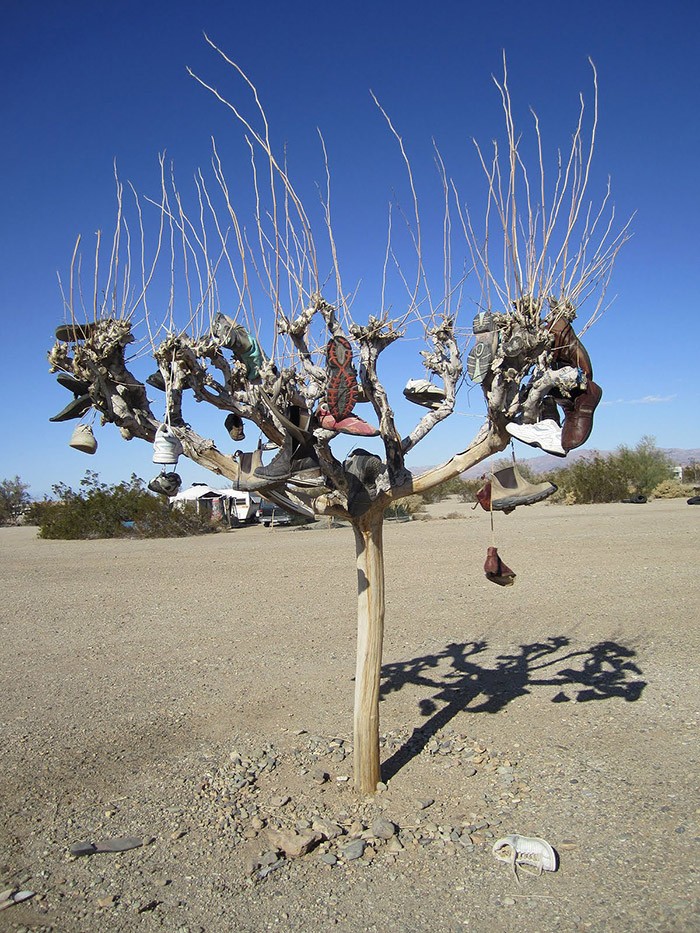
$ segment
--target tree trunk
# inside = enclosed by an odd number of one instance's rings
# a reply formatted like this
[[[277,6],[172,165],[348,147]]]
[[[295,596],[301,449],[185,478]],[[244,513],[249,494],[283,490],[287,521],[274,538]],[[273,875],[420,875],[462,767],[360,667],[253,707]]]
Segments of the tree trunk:
[[[383,527],[383,510],[371,510],[353,524],[356,544],[358,590],[358,629],[354,719],[354,778],[356,791],[363,794],[374,794],[381,778],[379,754],[379,698],[385,606],[384,594]]]

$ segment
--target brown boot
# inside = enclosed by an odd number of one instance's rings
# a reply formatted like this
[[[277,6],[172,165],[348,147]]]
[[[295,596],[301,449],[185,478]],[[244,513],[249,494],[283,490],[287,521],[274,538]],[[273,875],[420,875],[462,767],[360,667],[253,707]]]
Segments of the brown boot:
[[[566,412],[561,439],[562,447],[567,451],[579,447],[586,442],[590,435],[593,427],[593,414],[602,397],[602,389],[589,378],[586,389],[573,399],[572,408]]]
[[[516,466],[511,466],[492,473],[491,490],[491,508],[495,511],[509,512],[521,505],[529,505],[542,500],[556,492],[557,486],[549,482],[531,484],[522,477]]]
[[[552,323],[549,329],[554,338],[553,360],[555,364],[569,365],[581,369],[590,380],[593,374],[591,360],[585,348],[578,338],[571,324],[565,318],[559,318]]]
[[[502,586],[506,586],[513,585],[516,575],[508,566],[504,564],[498,554],[497,548],[490,546],[487,550],[487,555],[484,567],[485,575],[490,581]]]

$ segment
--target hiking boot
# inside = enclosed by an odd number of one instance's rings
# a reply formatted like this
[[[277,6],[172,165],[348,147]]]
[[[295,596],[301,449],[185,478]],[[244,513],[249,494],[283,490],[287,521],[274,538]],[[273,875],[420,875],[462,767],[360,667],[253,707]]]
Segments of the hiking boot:
[[[557,486],[549,482],[545,482],[534,484],[527,482],[520,474],[516,466],[511,466],[492,473],[491,484],[491,508],[495,511],[509,511],[521,505],[529,505],[547,498],[557,490]]]
[[[367,487],[373,486],[377,478],[384,469],[384,464],[380,457],[358,447],[342,464],[348,477],[348,510],[351,516],[358,517],[364,513],[370,506],[373,500]]]
[[[555,422],[557,426],[561,426],[561,422],[556,399],[551,395],[546,395],[541,400],[539,410],[539,420],[550,420]]]
[[[553,363],[569,365],[580,369],[591,380],[593,375],[591,360],[585,348],[577,336],[571,324],[561,316],[550,325],[549,332],[554,336],[554,347],[552,353]]]
[[[161,424],[156,432],[153,448],[153,462],[164,464],[176,464],[178,460],[179,456],[183,454],[183,448],[179,439],[175,436],[167,425]]]
[[[321,404],[317,410],[316,415],[320,425],[323,429],[342,433],[355,436],[373,437],[379,435],[379,430],[352,413],[343,419],[339,420],[334,417],[326,404]]]
[[[545,419],[534,424],[518,424],[513,422],[506,425],[507,433],[526,444],[543,449],[546,452],[561,457],[565,457],[567,452],[561,444],[562,428],[553,420]]]
[[[101,322],[89,322],[84,324],[65,324],[58,327],[55,332],[55,336],[58,341],[67,342],[74,342],[85,339],[94,333]]]
[[[516,574],[501,560],[496,547],[489,547],[487,550],[487,556],[484,565],[484,571],[486,576],[490,581],[502,586],[508,586],[513,585]]]
[[[212,332],[223,346],[232,351],[237,359],[246,365],[247,379],[253,379],[257,377],[263,361],[263,355],[257,340],[241,325],[237,324],[227,316],[218,312],[212,323]]]
[[[284,482],[294,476],[296,481],[307,476],[311,479],[311,474],[317,477],[319,473],[319,465],[312,448],[305,448],[292,440],[291,435],[287,435],[283,444],[276,455],[267,466],[258,466],[254,471],[254,476],[272,483]]]
[[[352,358],[352,348],[348,339],[341,335],[332,337],[327,345],[326,354],[328,373],[328,381],[326,391],[326,398],[328,406],[330,412],[337,421],[342,421],[350,414],[358,399],[357,375]]]
[[[439,408],[445,400],[445,394],[444,390],[425,379],[413,379],[408,381],[403,391],[404,396],[410,401],[421,406],[435,410]]]
[[[593,414],[602,397],[602,389],[589,378],[586,389],[574,398],[571,408],[566,411],[561,438],[562,447],[567,451],[579,447],[587,441],[592,431],[593,425]]]
[[[245,436],[242,418],[237,414],[232,412],[225,418],[225,427],[231,438],[235,441],[243,440]]]
[[[80,424],[75,427],[69,442],[69,446],[87,454],[94,454],[97,449],[97,443],[90,425]]]
[[[80,418],[92,407],[93,403],[91,396],[87,394],[76,397],[63,409],[56,415],[48,420],[55,423]]]
[[[181,477],[175,472],[163,472],[149,482],[147,488],[152,491],[165,496],[172,497],[176,495],[181,485]]]
[[[493,316],[491,312],[480,312],[475,317],[473,323],[473,330],[476,340],[475,344],[470,351],[467,358],[467,373],[472,382],[479,384],[483,382],[489,374],[498,344],[498,333],[494,328]]]

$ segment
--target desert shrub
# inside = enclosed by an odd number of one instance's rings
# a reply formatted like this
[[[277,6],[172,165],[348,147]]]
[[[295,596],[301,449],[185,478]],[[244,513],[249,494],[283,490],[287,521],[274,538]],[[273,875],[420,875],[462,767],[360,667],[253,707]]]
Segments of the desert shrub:
[[[39,537],[47,539],[82,539],[128,537],[154,538],[159,537],[179,537],[202,533],[213,529],[207,518],[199,517],[193,509],[173,509],[163,498],[154,496],[145,489],[144,482],[132,473],[131,480],[114,485],[100,483],[97,473],[89,471],[83,479],[77,492],[63,483],[52,487],[56,499],[35,503],[31,508],[29,518],[39,526]]]
[[[550,472],[535,479],[546,479],[558,486],[558,491],[552,496],[551,501],[569,504],[579,503],[583,504],[619,501],[631,494],[638,493],[649,496],[658,484],[672,479],[672,464],[667,455],[656,447],[653,438],[645,437],[633,449],[622,445],[613,453],[606,455],[594,454],[581,458],[565,468]]]
[[[652,492],[653,498],[666,499],[685,498],[691,494],[690,487],[685,486],[675,478],[670,480],[664,480],[655,486]]]
[[[410,495],[393,503],[385,510],[385,518],[390,519],[401,519],[412,518],[415,514],[424,510],[425,504],[423,496],[419,495]]]
[[[454,477],[428,490],[422,494],[422,499],[425,504],[433,504],[442,501],[451,496],[462,496],[470,483],[458,477]]]
[[[17,474],[13,479],[5,479],[0,482],[0,524],[17,524],[22,516],[26,520],[26,511],[30,503],[29,486],[23,482]]]

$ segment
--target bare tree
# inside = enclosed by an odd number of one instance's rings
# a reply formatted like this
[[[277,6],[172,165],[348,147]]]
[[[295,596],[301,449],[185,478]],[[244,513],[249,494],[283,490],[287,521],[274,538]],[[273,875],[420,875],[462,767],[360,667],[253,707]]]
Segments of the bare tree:
[[[284,157],[274,151],[266,115],[254,85],[237,65],[210,43],[241,80],[253,103],[253,118],[198,76],[192,77],[220,101],[240,125],[250,153],[252,224],[244,226],[215,142],[209,175],[198,172],[188,210],[169,164],[162,157],[160,195],[150,200],[129,189],[127,212],[123,187],[117,178],[117,223],[107,251],[98,233],[89,291],[83,284],[80,240],[76,245],[64,295],[65,319],[49,357],[51,368],[76,380],[68,387],[105,422],[115,423],[124,438],[153,442],[163,423],[192,461],[304,516],[336,516],[351,523],[355,535],[358,588],[358,634],[354,729],[356,790],[373,793],[380,778],[378,709],[384,618],[383,513],[404,496],[423,493],[506,448],[509,423],[537,423],[545,396],[554,396],[566,412],[593,376],[578,367],[582,347],[569,325],[584,302],[591,308],[586,327],[604,310],[606,288],[617,252],[627,236],[627,226],[616,232],[608,190],[595,210],[586,198],[597,125],[597,86],[587,132],[583,99],[569,150],[557,160],[552,179],[545,177],[545,158],[538,120],[533,114],[533,137],[538,158],[531,176],[521,156],[505,69],[499,88],[505,120],[505,141],[488,155],[477,145],[476,169],[484,172],[486,208],[482,224],[466,207],[436,148],[435,157],[443,193],[443,282],[431,285],[424,261],[424,239],[416,184],[402,137],[376,99],[405,166],[411,210],[391,204],[381,294],[374,314],[362,317],[353,309],[361,302],[344,289],[331,218],[331,179],[323,138],[320,143],[327,170],[318,226],[291,182]],[[485,407],[483,424],[469,444],[454,443],[459,451],[442,464],[416,477],[405,466],[406,455],[454,410],[458,391],[466,382],[465,365],[473,382],[481,386]],[[400,433],[377,363],[395,341],[420,335],[426,380],[412,395],[424,407],[408,433]],[[280,447],[272,464],[262,465],[262,444],[252,454],[228,453],[194,430],[183,415],[184,392],[224,412],[235,438],[244,422],[257,426],[266,443]],[[363,435],[373,430],[352,411],[357,401],[370,403],[383,449],[382,458],[359,449],[341,462],[332,451],[338,432]],[[479,277],[480,297],[474,329],[458,322],[467,268]],[[405,307],[396,315],[386,300],[390,281],[405,291]],[[159,367],[148,380],[137,379],[135,361],[148,353]],[[164,418],[154,412],[147,384],[164,389]],[[410,246],[410,264],[396,245],[402,240]],[[152,297],[158,287],[160,313],[154,313]],[[465,260],[459,264],[456,243],[462,241]]]

